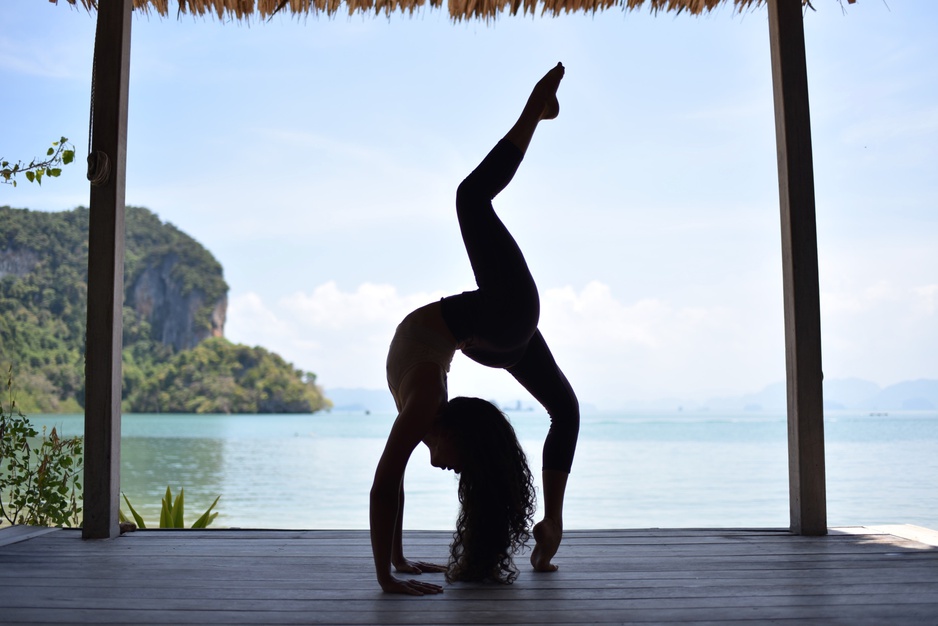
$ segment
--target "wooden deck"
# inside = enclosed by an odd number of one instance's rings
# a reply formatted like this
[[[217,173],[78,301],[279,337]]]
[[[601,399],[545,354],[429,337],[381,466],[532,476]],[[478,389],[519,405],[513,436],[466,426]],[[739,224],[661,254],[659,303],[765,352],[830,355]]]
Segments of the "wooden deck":
[[[562,568],[554,574],[538,574],[525,567],[514,586],[463,584],[448,586],[444,594],[417,598],[382,594],[374,581],[368,535],[363,531],[139,531],[111,540],[84,541],[78,531],[16,527],[0,531],[0,624],[381,624],[429,624],[758,623],[773,620],[816,624],[938,624],[938,533],[907,526],[834,530],[826,537],[810,538],[772,530],[632,530],[568,532],[558,562]],[[447,553],[448,532],[407,532],[404,545],[412,558],[442,561]],[[442,581],[442,575],[425,575],[429,580]]]

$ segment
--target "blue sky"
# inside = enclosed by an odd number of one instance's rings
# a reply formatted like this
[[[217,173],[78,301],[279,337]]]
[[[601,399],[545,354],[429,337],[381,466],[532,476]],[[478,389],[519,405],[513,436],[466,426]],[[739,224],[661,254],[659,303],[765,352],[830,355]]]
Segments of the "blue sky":
[[[247,24],[183,17],[134,16],[128,142],[127,203],[147,207],[202,242],[222,262],[230,289],[226,335],[234,341],[271,348],[331,387],[384,388],[384,356],[395,326],[407,310],[473,285],[452,207],[455,186],[514,121],[533,83],[558,60],[566,64],[559,119],[542,125],[514,182],[496,201],[499,212],[520,243],[542,292],[541,329],[583,401],[608,409],[671,396],[691,405],[712,396],[753,392],[784,378],[781,264],[773,111],[766,10],[735,13],[727,6],[703,17],[614,10],[592,16],[503,17],[492,23],[451,23],[445,11],[421,10],[414,16],[280,18]],[[827,378],[861,377],[885,385],[907,379],[938,378],[938,80],[938,3],[928,0],[899,2],[814,0],[806,25],[818,216],[824,371]],[[86,151],[94,19],[82,10],[33,0],[5,0],[0,25],[0,157],[29,160],[61,134],[71,138],[81,156]],[[81,164],[43,185],[0,186],[0,204],[51,211],[87,205],[89,192]],[[486,370],[458,355],[451,373],[450,392],[507,400],[527,397],[505,372]]]

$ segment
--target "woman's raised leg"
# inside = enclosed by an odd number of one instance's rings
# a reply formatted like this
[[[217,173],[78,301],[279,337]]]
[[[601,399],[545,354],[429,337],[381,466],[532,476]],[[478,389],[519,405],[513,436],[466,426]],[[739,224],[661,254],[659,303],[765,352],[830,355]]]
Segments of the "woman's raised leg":
[[[468,341],[472,348],[463,352],[484,365],[502,367],[516,362],[519,352],[536,330],[539,313],[539,300],[536,286],[519,247],[494,210],[492,199],[512,180],[540,120],[555,118],[559,111],[556,92],[565,70],[559,62],[534,87],[517,121],[480,164],[459,186],[456,199],[457,215],[463,240],[478,286],[477,290],[444,299],[442,305],[443,317],[458,342]]]

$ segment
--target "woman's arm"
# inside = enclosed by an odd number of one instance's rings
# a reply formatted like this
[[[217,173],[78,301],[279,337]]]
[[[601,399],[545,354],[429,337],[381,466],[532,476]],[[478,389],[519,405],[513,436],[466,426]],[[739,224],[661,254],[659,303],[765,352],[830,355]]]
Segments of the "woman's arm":
[[[392,546],[392,564],[397,571],[401,571],[399,564],[403,563],[406,559],[404,558],[402,536],[405,495],[403,481],[399,490],[398,506],[398,510]]]
[[[417,574],[433,572],[440,573],[447,571],[447,566],[420,561],[411,561],[404,556],[402,541],[403,518],[404,508],[404,492],[403,483],[399,492],[398,513],[392,547],[392,565],[395,571],[405,573]]]
[[[377,469],[370,497],[370,517],[371,539],[377,579],[383,590],[390,592],[421,594],[420,589],[395,578],[391,572],[392,552],[396,522],[398,515],[398,492],[401,486],[402,474],[397,478],[398,473],[389,461],[387,448]],[[389,437],[389,444],[393,441]]]
[[[402,402],[402,408],[394,424],[376,470],[370,497],[370,515],[371,539],[377,579],[382,588],[388,592],[422,595],[426,593],[438,593],[443,590],[439,586],[412,580],[408,581],[397,579],[391,574],[392,558],[403,557],[398,530],[399,520],[402,516],[402,495],[404,471],[411,454],[429,430],[446,398],[445,380],[438,365],[427,363],[415,366],[402,381],[399,392]]]

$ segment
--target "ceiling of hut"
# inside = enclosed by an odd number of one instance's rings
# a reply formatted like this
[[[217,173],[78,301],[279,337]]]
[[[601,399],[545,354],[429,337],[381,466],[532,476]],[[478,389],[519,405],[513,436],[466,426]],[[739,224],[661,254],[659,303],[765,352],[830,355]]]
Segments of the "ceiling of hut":
[[[214,15],[223,20],[265,19],[279,11],[294,15],[324,15],[363,13],[388,14],[396,12],[407,14],[426,6],[437,8],[443,6],[443,0],[133,0],[134,7],[147,13],[155,13],[162,16],[191,14],[197,16]],[[732,5],[736,12],[764,4],[766,0],[445,0],[449,13],[454,20],[472,19],[489,20],[505,14],[542,15],[553,16],[573,12],[594,12],[613,9],[631,10],[647,7],[653,12],[687,12],[698,14],[711,10],[721,5]],[[70,5],[80,4],[89,10],[96,8],[98,0],[66,0]],[[803,4],[810,7],[812,0],[802,0]],[[847,0],[851,5],[857,0]]]

